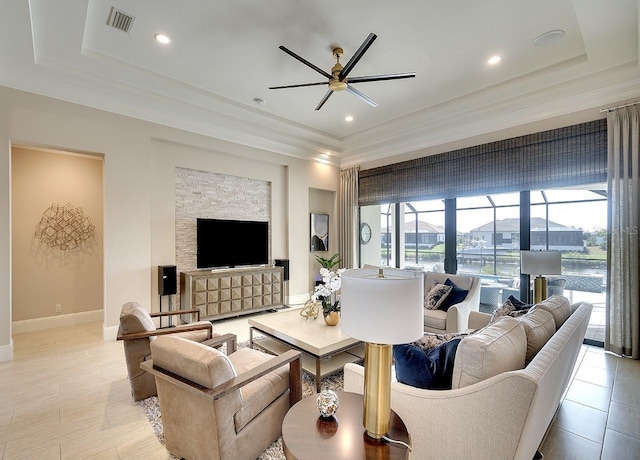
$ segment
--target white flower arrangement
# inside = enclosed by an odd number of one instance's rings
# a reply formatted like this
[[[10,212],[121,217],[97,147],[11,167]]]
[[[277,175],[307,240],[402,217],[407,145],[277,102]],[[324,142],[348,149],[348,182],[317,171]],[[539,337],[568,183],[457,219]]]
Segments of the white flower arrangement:
[[[326,268],[320,268],[320,274],[322,277],[322,283],[315,286],[314,291],[311,297],[314,302],[322,299],[323,311],[324,316],[326,316],[332,311],[340,312],[339,301],[333,302],[334,295],[341,287],[341,276],[345,269],[339,269],[336,271],[332,271]]]

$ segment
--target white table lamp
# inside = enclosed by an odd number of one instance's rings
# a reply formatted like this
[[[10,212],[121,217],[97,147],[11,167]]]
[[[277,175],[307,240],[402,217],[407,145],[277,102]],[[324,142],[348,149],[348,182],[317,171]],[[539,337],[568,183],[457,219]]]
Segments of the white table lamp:
[[[558,251],[521,251],[521,274],[537,275],[534,281],[534,303],[541,302],[547,298],[547,282],[544,275],[557,275],[561,274],[561,253]]]
[[[423,323],[424,282],[422,273],[395,269],[353,269],[345,271],[342,275],[341,298],[341,328],[347,335],[365,342],[365,361],[364,406],[363,422],[368,436],[379,439],[390,430],[390,398],[392,345],[408,343],[417,340],[423,336]]]

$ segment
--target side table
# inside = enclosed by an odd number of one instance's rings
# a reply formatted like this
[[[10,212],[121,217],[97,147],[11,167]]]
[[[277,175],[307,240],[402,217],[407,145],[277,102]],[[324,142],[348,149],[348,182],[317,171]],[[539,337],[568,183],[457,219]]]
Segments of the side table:
[[[405,446],[371,438],[365,434],[363,423],[363,395],[346,392],[336,392],[339,398],[339,407],[333,418],[321,418],[316,403],[317,395],[305,398],[294,405],[285,416],[282,430],[283,448],[286,458],[290,460],[335,459],[353,460],[358,459],[407,459],[409,450]],[[410,444],[410,438],[404,423],[392,409],[391,414],[391,425],[387,437]]]

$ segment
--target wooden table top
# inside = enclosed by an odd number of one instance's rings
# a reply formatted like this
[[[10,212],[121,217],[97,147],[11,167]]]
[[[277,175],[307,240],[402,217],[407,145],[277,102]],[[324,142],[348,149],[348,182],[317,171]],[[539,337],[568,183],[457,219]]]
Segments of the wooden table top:
[[[401,445],[373,439],[366,435],[363,423],[363,396],[355,393],[337,392],[339,399],[339,408],[332,418],[321,418],[316,403],[316,396],[307,397],[295,404],[288,412],[283,422],[283,447],[286,458],[303,460],[312,459],[352,460],[361,459],[407,459],[408,449]],[[392,439],[410,443],[408,433],[405,424],[395,412],[391,410],[391,427],[386,436]]]

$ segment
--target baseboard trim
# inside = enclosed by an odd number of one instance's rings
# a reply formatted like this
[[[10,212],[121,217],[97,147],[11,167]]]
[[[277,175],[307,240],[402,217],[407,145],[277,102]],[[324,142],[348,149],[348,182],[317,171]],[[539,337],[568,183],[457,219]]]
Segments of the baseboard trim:
[[[32,332],[69,326],[93,322],[102,322],[104,319],[104,310],[94,310],[92,311],[76,313],[26,320],[12,322],[12,334],[16,334]]]
[[[117,337],[119,326],[114,326],[106,327],[108,326],[103,326],[103,340],[106,341],[115,341]]]
[[[12,361],[13,357],[13,340],[11,339],[9,344],[7,345],[0,346],[0,362]]]

